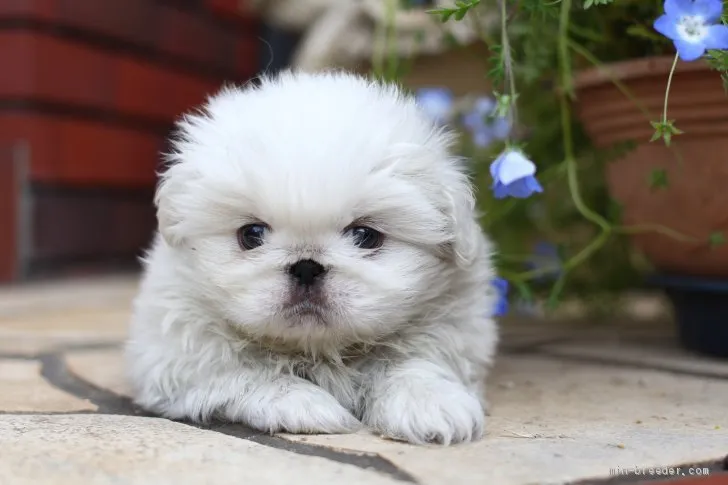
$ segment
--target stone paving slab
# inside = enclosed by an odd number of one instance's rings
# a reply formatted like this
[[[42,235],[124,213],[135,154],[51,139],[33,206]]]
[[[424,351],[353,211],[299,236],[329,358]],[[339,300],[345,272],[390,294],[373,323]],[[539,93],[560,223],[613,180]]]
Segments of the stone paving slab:
[[[387,440],[366,432],[331,436],[268,436],[237,425],[215,425],[206,429],[144,416],[128,400],[121,350],[136,280],[128,278],[43,285],[35,294],[32,286],[0,291],[0,485],[29,484],[265,483],[418,483],[422,485],[482,484],[521,485],[608,480],[610,468],[711,463],[716,475],[728,449],[728,362],[695,357],[675,347],[671,328],[660,320],[621,318],[611,326],[577,322],[510,319],[504,322],[502,352],[489,382],[490,416],[484,441],[446,448],[432,446],[420,447]],[[634,478],[616,478],[608,483],[635,483]],[[645,306],[654,314],[660,313],[652,303]]]
[[[557,343],[549,343],[539,346],[538,351],[542,355],[579,360],[599,361],[607,363],[645,367],[664,370],[670,372],[700,375],[724,379],[728,380],[728,366],[726,362],[688,353],[673,344],[657,345],[650,343],[589,341],[580,341]]]
[[[537,483],[565,483],[579,479],[608,477],[610,468],[719,461],[728,451],[728,381],[680,376],[657,372],[570,362],[561,362],[542,357],[506,356],[500,360],[490,387],[491,415],[488,422],[486,438],[478,443],[445,449],[416,447],[384,440],[364,433],[346,436],[321,436],[305,437],[286,435],[287,439],[300,440],[321,445],[376,452],[414,475],[424,485],[449,485],[453,483],[487,483],[510,484]]]
[[[81,350],[69,352],[63,355],[69,371],[87,382],[95,386],[123,396],[129,396],[130,388],[125,378],[123,353],[120,346],[111,349],[85,351]]]
[[[88,400],[71,395],[50,385],[41,375],[41,362],[0,359],[0,413],[36,412],[41,413],[49,412],[94,411],[98,408]],[[4,454],[0,450],[0,457]]]
[[[0,290],[0,353],[29,356],[59,348],[117,343],[126,337],[129,314],[129,305],[138,287],[138,278],[128,276],[122,276],[5,287]]]
[[[354,485],[391,485],[402,483],[379,473],[317,457],[300,455],[268,447],[252,442],[160,419],[123,416],[77,415],[73,416],[0,416],[0,484],[25,485],[88,485],[152,484],[157,485],[203,484],[230,485],[254,484],[287,485],[295,483],[315,483],[338,483],[343,480]]]
[[[121,275],[116,276],[85,278],[5,286],[0,289],[0,315],[5,316],[15,314],[37,314],[66,309],[84,309],[99,308],[103,309],[118,308],[127,308],[138,287],[138,275]]]

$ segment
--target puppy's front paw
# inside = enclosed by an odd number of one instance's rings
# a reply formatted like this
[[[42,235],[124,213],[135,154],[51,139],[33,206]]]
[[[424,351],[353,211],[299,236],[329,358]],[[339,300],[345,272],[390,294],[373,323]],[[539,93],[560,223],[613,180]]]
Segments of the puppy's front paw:
[[[446,445],[477,440],[483,436],[485,419],[485,413],[479,401],[460,384],[442,380],[434,382],[403,383],[389,386],[372,401],[365,413],[364,422],[374,430],[389,438],[406,441],[417,444],[433,443]]]
[[[229,404],[224,411],[226,418],[236,422],[241,422],[255,429],[272,433],[279,432],[314,434],[334,434],[355,432],[362,424],[330,394],[311,383],[295,378],[284,378],[260,386],[254,391]]]

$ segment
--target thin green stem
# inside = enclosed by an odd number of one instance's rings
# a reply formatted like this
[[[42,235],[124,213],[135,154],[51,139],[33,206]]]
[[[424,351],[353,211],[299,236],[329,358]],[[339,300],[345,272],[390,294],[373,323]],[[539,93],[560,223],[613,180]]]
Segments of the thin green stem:
[[[572,4],[572,0],[562,0],[560,9],[559,26],[558,60],[561,76],[561,87],[562,91],[561,96],[571,96],[573,91],[573,81],[572,77],[571,66],[568,49],[570,15]]]
[[[672,82],[679,58],[679,54],[676,53],[669,75],[665,94],[663,114],[663,123],[667,123],[667,117],[669,96]]]
[[[655,224],[637,224],[639,225],[623,226],[614,227],[614,231],[623,234],[632,235],[651,232],[655,232],[682,242],[699,242],[698,238],[687,236],[667,227]]]
[[[513,69],[512,51],[510,45],[510,40],[508,34],[508,26],[507,24],[508,14],[505,0],[500,0],[501,34],[502,51],[504,60],[505,90],[510,97],[511,103],[508,114],[509,120],[513,127],[517,122],[517,109],[515,101],[516,93],[515,79]],[[510,146],[510,133],[506,139],[506,144]]]
[[[396,36],[397,30],[395,25],[398,6],[398,0],[386,0],[385,22],[387,26],[386,42],[385,42],[387,53],[387,81],[394,81],[397,76],[397,72],[399,65],[399,56],[397,50],[397,41]]]
[[[387,29],[386,22],[378,22],[375,26],[374,38],[372,52],[372,72],[375,77],[381,79],[384,75],[384,61],[386,49],[387,37]]]
[[[588,208],[584,202],[580,192],[576,158],[574,153],[570,103],[569,98],[572,87],[572,75],[569,54],[569,46],[568,27],[570,18],[571,0],[562,0],[559,30],[559,67],[561,72],[560,109],[568,184],[574,205],[584,217],[600,227],[602,231],[611,232],[611,226],[605,218]]]

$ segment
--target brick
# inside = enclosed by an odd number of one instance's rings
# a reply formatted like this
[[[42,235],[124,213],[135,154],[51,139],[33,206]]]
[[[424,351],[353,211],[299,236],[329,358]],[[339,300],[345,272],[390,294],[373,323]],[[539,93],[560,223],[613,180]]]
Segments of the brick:
[[[132,130],[73,120],[62,120],[59,127],[60,134],[58,171],[54,181],[59,181],[89,185],[114,185],[141,186],[154,184],[159,150],[163,141],[158,136],[150,135]]]
[[[17,199],[18,195],[15,182],[16,178],[12,149],[11,144],[0,142],[0,225],[3,229],[0,233],[0,283],[11,281],[16,277],[17,265],[16,230]]]
[[[0,63],[3,67],[3,74],[0,78],[0,96],[42,99],[48,101],[104,108],[110,107],[113,97],[114,77],[112,59],[103,52],[89,48],[84,45],[30,32],[0,32]]]
[[[201,63],[210,64],[210,56],[215,56],[221,47],[221,38],[218,32],[219,27],[213,24],[204,17],[163,5],[160,9],[158,47],[165,52]]]
[[[120,40],[126,41],[145,46],[153,46],[156,33],[156,21],[158,5],[150,0],[107,0],[103,1],[83,0],[55,0],[58,2],[57,19],[61,23],[110,36]]]
[[[58,150],[59,138],[58,123],[53,118],[34,114],[16,114],[0,112],[0,146],[8,146],[21,141],[25,141],[29,147],[30,153],[32,176],[37,178],[48,179],[54,179],[58,165]]]
[[[209,80],[127,57],[116,57],[104,51],[67,41],[25,32],[0,33],[0,64],[7,67],[0,79],[0,97],[50,101],[64,105],[89,107],[108,111],[148,117],[169,123],[182,113],[204,101],[206,96],[216,91],[221,83]]]
[[[172,86],[165,86],[166,79],[164,71],[152,65],[129,58],[118,58],[117,63],[117,73],[118,71],[116,98],[116,106],[119,111],[127,112],[165,119],[172,119],[175,114],[167,101]]]
[[[35,90],[35,57],[38,43],[37,38],[27,34],[0,32],[0,66],[4,66],[3,73],[0,77],[0,97],[26,95]]]
[[[0,145],[19,140],[26,140],[30,148],[31,165],[30,176],[33,181],[52,183],[65,183],[81,185],[113,185],[133,187],[154,185],[160,150],[164,142],[163,137],[138,131],[90,122],[37,114],[0,114]]]
[[[184,10],[180,10],[167,6],[160,6],[159,17],[159,26],[158,50],[180,58],[223,71],[230,71],[236,47],[236,40],[239,34],[236,28],[216,22],[212,17]]]
[[[126,254],[139,253],[142,248],[148,244],[156,224],[151,189],[145,198],[134,192],[112,191],[104,192],[66,187],[55,190],[42,190],[34,194],[33,231],[34,236],[32,257],[36,262],[46,260],[58,260],[63,258],[86,257],[110,257]]]
[[[205,100],[206,96],[215,92],[219,87],[219,83],[205,80],[131,59],[122,58],[118,60],[117,108],[121,111],[153,117],[171,122],[181,114],[197,106]]]
[[[205,101],[208,96],[217,92],[220,88],[222,83],[192,79],[193,78],[183,78],[179,77],[172,82],[173,90],[171,90],[171,97],[170,104],[173,108],[174,112],[178,115],[198,106]]]
[[[222,16],[239,20],[254,20],[255,18],[254,9],[251,4],[250,0],[205,0],[205,3],[208,8],[215,13]]]
[[[0,3],[0,18],[29,18],[47,20],[55,18],[57,5],[57,0],[2,0]]]

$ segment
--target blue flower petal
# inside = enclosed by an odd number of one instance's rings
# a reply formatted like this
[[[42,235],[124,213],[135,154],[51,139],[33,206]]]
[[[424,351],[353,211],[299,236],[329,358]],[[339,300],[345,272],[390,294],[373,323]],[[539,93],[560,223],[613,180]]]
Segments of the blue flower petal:
[[[495,102],[492,98],[488,97],[480,97],[475,100],[474,106],[474,110],[484,116],[491,114],[495,110],[496,106]]]
[[[498,277],[493,280],[493,284],[499,292],[502,295],[507,293],[509,286],[509,281],[503,278]]]
[[[417,101],[420,106],[425,112],[429,116],[438,123],[443,124],[447,119],[451,111],[454,97],[451,91],[446,88],[422,88],[417,91],[416,96]]]
[[[536,179],[532,176],[528,176],[518,180],[506,186],[509,195],[516,198],[527,198],[534,193],[543,191],[542,187]]]
[[[495,278],[492,283],[496,290],[498,295],[498,299],[495,306],[494,311],[494,316],[498,316],[503,315],[507,313],[509,308],[508,299],[507,297],[509,285],[508,281],[502,278]]]
[[[490,131],[486,127],[485,129],[481,129],[474,131],[473,136],[473,141],[475,145],[481,148],[484,148],[490,145],[493,140],[493,137]]]
[[[504,297],[500,297],[496,303],[494,310],[493,316],[502,316],[507,314],[509,309],[508,299]]]
[[[539,241],[534,247],[533,252],[534,256],[525,265],[532,270],[542,270],[546,272],[535,279],[542,281],[554,280],[563,271],[561,267],[561,258],[557,246],[547,241]]]
[[[664,7],[665,13],[669,15],[674,17],[678,17],[686,15],[695,15],[695,6],[693,0],[665,0]],[[718,0],[719,2],[722,0]]]
[[[503,159],[499,165],[496,175],[497,179],[504,184],[508,185],[518,180],[535,174],[536,170],[535,164],[529,160],[520,152],[516,150],[510,150],[502,155]]]
[[[463,116],[463,123],[466,128],[472,132],[483,129],[487,126],[483,115],[474,111],[468,113]]]
[[[500,168],[503,163],[505,159],[505,152],[497,157],[490,165],[490,172],[491,176],[495,182],[499,182],[498,172],[500,172]]]
[[[481,97],[476,99],[472,109],[463,116],[463,124],[471,130],[477,130],[487,126],[487,117],[492,113],[495,108],[495,103],[490,97]]]
[[[672,40],[675,40],[680,38],[679,34],[677,30],[677,19],[671,16],[666,14],[661,16],[654,22],[653,26],[656,31],[668,38]]]
[[[502,140],[507,138],[511,131],[511,123],[509,119],[505,117],[496,118],[491,126],[491,133],[494,138]]]
[[[509,196],[508,187],[499,182],[494,182],[491,188],[493,192],[494,198],[499,199],[503,199]]]
[[[706,21],[708,23],[715,23],[719,21],[722,15],[723,7],[722,0],[695,0],[693,4],[693,10],[694,14],[702,16]]]
[[[533,176],[532,176],[527,179],[527,183],[529,187],[532,191],[534,193],[541,193],[543,192],[543,188],[538,180]]]
[[[681,39],[675,39],[674,44],[677,50],[679,57],[684,61],[694,61],[702,57],[705,52],[706,48],[703,43],[688,42]]]
[[[704,41],[706,49],[728,49],[728,26],[722,25],[713,25],[708,28],[708,33]]]

